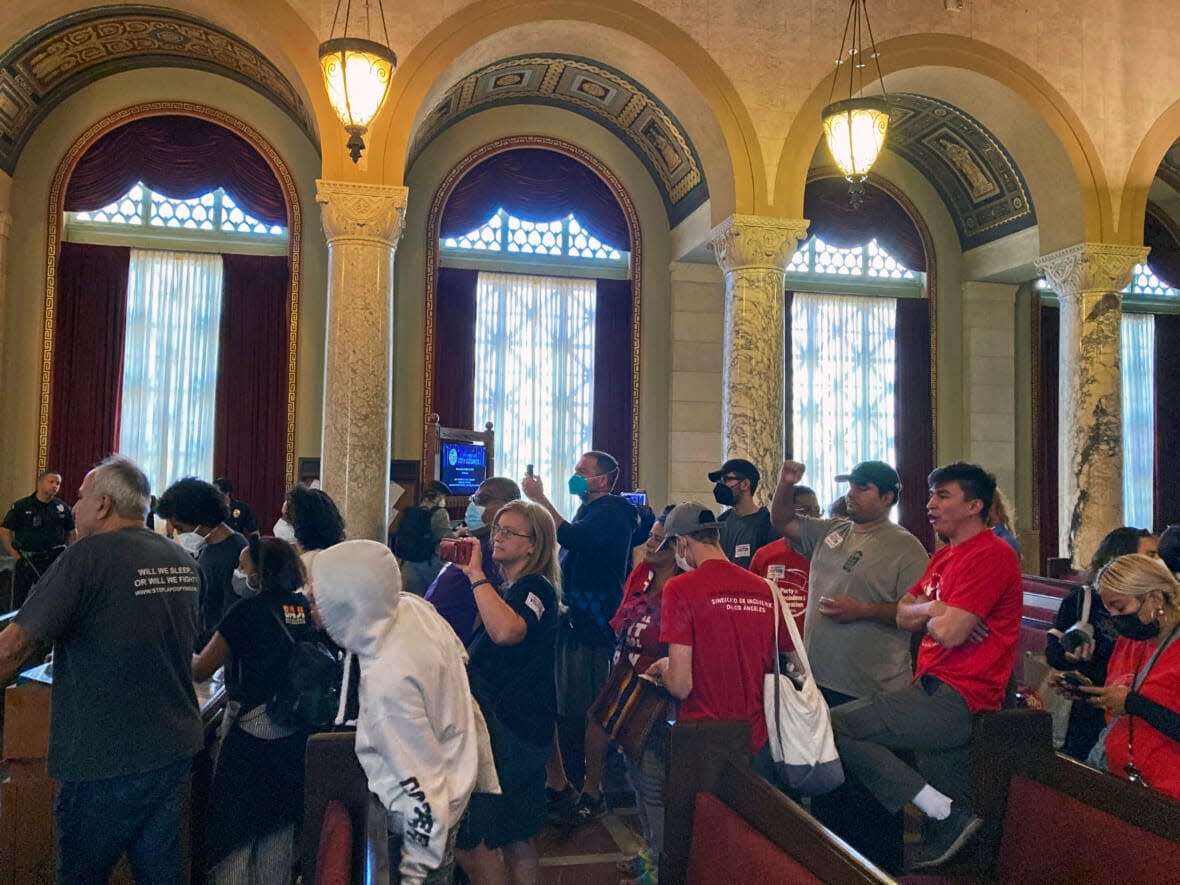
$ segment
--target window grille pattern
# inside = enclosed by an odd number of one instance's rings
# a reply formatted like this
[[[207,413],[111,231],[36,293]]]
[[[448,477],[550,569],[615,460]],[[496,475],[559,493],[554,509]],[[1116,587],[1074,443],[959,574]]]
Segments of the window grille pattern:
[[[442,246],[449,249],[494,252],[514,254],[602,260],[620,262],[625,260],[627,254],[606,245],[580,224],[572,214],[564,218],[547,222],[532,222],[510,215],[502,208],[484,225],[464,235],[442,238]]]
[[[834,477],[862,460],[880,460],[895,464],[895,401],[896,354],[895,343],[896,303],[895,298],[825,295],[796,293],[792,299],[793,439],[796,458],[807,465],[807,475],[823,507],[847,490],[846,484],[835,483]]]
[[[269,225],[247,214],[221,189],[190,199],[173,199],[154,192],[138,182],[126,195],[98,210],[69,213],[71,221],[90,224],[133,225],[186,230],[281,237],[286,235],[286,228],[281,225]]]
[[[877,243],[875,239],[863,246],[840,248],[828,244],[814,235],[796,251],[787,267],[787,273],[807,273],[900,280],[918,280],[918,274],[902,265]]]
[[[1130,283],[1121,291],[1125,294],[1165,298],[1180,298],[1180,290],[1168,286],[1157,276],[1151,270],[1147,264],[1137,264],[1133,270]],[[1036,285],[1039,290],[1046,291],[1052,291],[1051,285],[1045,278],[1037,279]]]
[[[571,518],[580,501],[568,493],[566,481],[581,453],[592,449],[596,297],[595,280],[480,272],[477,283],[474,416],[477,427],[490,420],[496,432],[498,470],[505,476],[523,476],[529,463],[545,483],[550,498],[561,513]]]

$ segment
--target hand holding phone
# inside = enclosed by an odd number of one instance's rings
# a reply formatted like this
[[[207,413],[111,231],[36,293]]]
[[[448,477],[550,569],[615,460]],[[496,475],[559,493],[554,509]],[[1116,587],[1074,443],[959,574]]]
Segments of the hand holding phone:
[[[1080,692],[1081,687],[1093,687],[1093,681],[1078,671],[1066,671],[1061,674],[1060,680],[1064,693],[1075,698],[1079,698],[1084,697],[1084,693]]]
[[[439,541],[439,559],[445,562],[452,562],[459,566],[466,565],[470,562],[472,545],[468,544],[465,540],[456,538],[445,538]]]

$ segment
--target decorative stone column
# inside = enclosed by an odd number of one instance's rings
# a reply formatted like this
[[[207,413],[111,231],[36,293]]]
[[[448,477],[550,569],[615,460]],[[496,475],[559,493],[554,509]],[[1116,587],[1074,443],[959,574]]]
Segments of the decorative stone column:
[[[393,281],[394,254],[403,229],[408,188],[317,180],[317,200],[322,206],[322,220],[328,246],[328,295],[321,472],[322,488],[334,498],[345,520],[348,537],[386,541],[391,440]]]
[[[0,318],[5,317],[7,308],[6,301],[6,283],[9,271],[9,240],[12,224],[12,213],[0,207]],[[5,355],[4,323],[0,321],[0,366],[3,366]]]
[[[810,227],[807,220],[734,215],[715,227],[709,238],[725,278],[725,315],[722,396],[722,458],[743,457],[754,463],[764,475],[756,496],[763,504],[770,499],[784,454],[785,397],[784,310],[785,268]]]
[[[1122,417],[1120,356],[1121,334],[1121,291],[1129,283],[1134,266],[1145,260],[1148,250],[1142,247],[1084,243],[1046,255],[1035,262],[1038,270],[1046,276],[1057,294],[1060,306],[1059,431],[1059,475],[1060,555],[1068,556],[1078,569],[1087,568],[1103,536],[1123,524],[1122,469]]]

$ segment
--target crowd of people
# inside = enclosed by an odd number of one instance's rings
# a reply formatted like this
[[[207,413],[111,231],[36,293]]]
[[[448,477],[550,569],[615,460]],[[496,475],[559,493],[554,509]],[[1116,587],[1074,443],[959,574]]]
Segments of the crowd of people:
[[[315,728],[356,728],[356,756],[388,818],[390,865],[400,882],[451,882],[456,863],[473,884],[538,881],[537,835],[548,820],[571,830],[608,813],[603,774],[616,759],[617,722],[604,715],[621,686],[643,679],[659,702],[645,730],[627,741],[622,761],[634,790],[645,849],[619,865],[623,882],[655,882],[663,845],[668,722],[734,719],[748,723],[752,767],[777,782],[762,689],[778,654],[795,666],[801,659],[778,618],[776,596],[799,629],[813,677],[827,703],[846,783],[809,801],[812,814],[889,869],[902,868],[902,809],[913,804],[925,819],[919,867],[943,864],[969,843],[982,824],[971,805],[969,747],[973,715],[1002,708],[1010,694],[1023,602],[1019,547],[993,476],[976,464],[949,463],[930,474],[927,515],[940,543],[933,554],[891,518],[902,484],[890,464],[866,460],[835,479],[849,487],[825,517],[798,461],[782,464],[769,507],[757,504],[761,472],[745,458],[730,459],[708,475],[720,513],[697,501],[651,511],[618,494],[619,465],[609,453],[590,450],[574,463],[567,487],[582,503],[568,519],[555,508],[540,476],[488,477],[476,490],[458,527],[449,520],[446,485],[431,483],[385,543],[347,539],[345,522],[329,494],[299,484],[288,491],[272,535],[264,536],[228,480],[180,479],[152,501],[146,477],[134,463],[114,455],[85,475],[72,508],[57,496],[63,477],[48,470],[6,516],[0,540],[19,563],[18,614],[0,635],[0,679],[7,680],[52,645],[54,678],[49,768],[59,785],[55,813],[60,881],[102,880],[125,852],[137,880],[177,880],[181,803],[192,759],[204,744],[194,685],[222,671],[227,699],[204,824],[206,877],[212,882],[289,882],[298,866],[306,739]],[[1063,752],[1180,800],[1180,582],[1180,532],[1164,534],[1161,553],[1148,531],[1121,527],[1103,540],[1086,579],[1063,602],[1046,652],[1060,693],[1073,700]],[[331,674],[329,721],[293,717],[290,700],[295,662],[309,654]],[[145,526],[149,508],[168,525],[163,535]]]

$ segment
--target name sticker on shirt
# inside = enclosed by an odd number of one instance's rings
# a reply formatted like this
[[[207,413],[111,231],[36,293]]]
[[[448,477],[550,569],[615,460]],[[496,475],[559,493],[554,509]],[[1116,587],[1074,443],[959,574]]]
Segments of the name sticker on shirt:
[[[540,620],[545,610],[543,602],[534,594],[530,592],[525,600],[525,604],[534,614]]]
[[[834,549],[842,544],[845,539],[845,535],[841,530],[837,529],[830,533],[824,540],[825,545],[830,549]]]
[[[767,577],[772,580],[779,580],[785,578],[785,565],[779,564],[775,565],[769,565],[767,573]]]
[[[740,544],[735,546],[735,558],[747,558],[751,556],[751,545],[747,543],[748,544]]]

